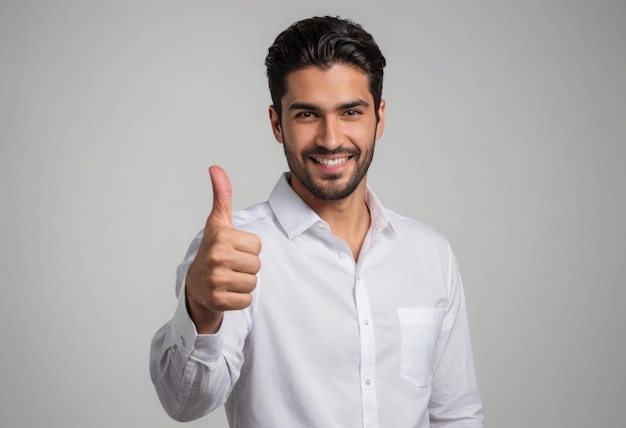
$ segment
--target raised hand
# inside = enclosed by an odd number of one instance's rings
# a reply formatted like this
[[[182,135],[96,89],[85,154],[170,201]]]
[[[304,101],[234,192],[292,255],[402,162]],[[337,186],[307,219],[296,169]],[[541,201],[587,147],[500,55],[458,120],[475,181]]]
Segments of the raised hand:
[[[221,167],[212,166],[209,171],[213,189],[213,207],[207,219],[203,237],[196,256],[189,269],[186,278],[186,293],[188,308],[190,315],[196,326],[198,333],[207,334],[215,333],[219,328],[224,311],[247,308],[252,302],[252,292],[256,285],[256,275],[260,268],[260,259],[261,241],[256,235],[233,228],[232,209],[232,188],[228,177]]]

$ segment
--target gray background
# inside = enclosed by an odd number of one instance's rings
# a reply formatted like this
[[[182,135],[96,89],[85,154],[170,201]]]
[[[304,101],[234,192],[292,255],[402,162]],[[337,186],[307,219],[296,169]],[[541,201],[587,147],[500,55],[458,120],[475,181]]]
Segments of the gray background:
[[[281,147],[273,141],[267,116],[269,98],[263,68],[264,55],[276,34],[297,19],[328,13],[354,19],[374,34],[388,60],[384,97],[388,101],[386,133],[379,143],[369,182],[387,206],[436,227],[448,237],[456,251],[466,286],[478,373],[489,427],[621,427],[626,417],[625,317],[623,313],[625,248],[626,3],[619,1],[319,1],[315,2],[103,1],[1,1],[0,6],[0,220],[2,285],[0,295],[0,427],[175,427],[159,406],[148,375],[148,349],[153,332],[174,313],[174,270],[210,210],[211,196],[206,167],[220,163],[232,177],[235,209],[265,199],[285,164]],[[185,426],[226,426],[222,410]]]

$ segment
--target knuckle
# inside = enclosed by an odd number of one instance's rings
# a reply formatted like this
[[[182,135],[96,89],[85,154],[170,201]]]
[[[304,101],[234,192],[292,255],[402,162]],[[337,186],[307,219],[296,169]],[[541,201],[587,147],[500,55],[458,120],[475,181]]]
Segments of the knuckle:
[[[223,227],[218,227],[214,229],[213,233],[213,237],[214,241],[219,242],[224,242],[228,241],[232,239],[232,229],[227,228]]]
[[[208,299],[210,303],[210,308],[221,311],[227,309],[227,301],[225,298],[224,293],[220,292],[216,290],[212,290],[212,292],[208,294]]]
[[[207,282],[211,290],[219,290],[224,288],[228,286],[229,282],[228,276],[224,274],[222,270],[218,269],[212,269],[207,278]]]
[[[215,248],[207,254],[207,264],[210,266],[220,266],[226,263],[228,259],[226,252],[218,248]]]

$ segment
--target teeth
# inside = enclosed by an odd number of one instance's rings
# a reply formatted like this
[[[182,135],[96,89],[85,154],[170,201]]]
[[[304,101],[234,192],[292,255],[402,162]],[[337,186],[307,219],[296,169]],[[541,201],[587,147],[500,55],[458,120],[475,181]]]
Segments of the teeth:
[[[321,164],[328,166],[335,166],[345,162],[350,158],[348,157],[343,157],[345,158],[330,159],[318,158],[314,158],[315,161]]]

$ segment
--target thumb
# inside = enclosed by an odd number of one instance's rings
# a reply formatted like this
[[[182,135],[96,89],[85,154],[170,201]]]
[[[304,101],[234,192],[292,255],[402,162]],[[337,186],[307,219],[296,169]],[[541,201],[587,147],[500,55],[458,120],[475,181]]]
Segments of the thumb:
[[[223,169],[218,166],[211,166],[209,169],[209,174],[211,179],[213,191],[213,207],[210,215],[209,216],[209,220],[213,222],[217,222],[224,226],[233,228],[232,211],[232,190],[229,178]]]

